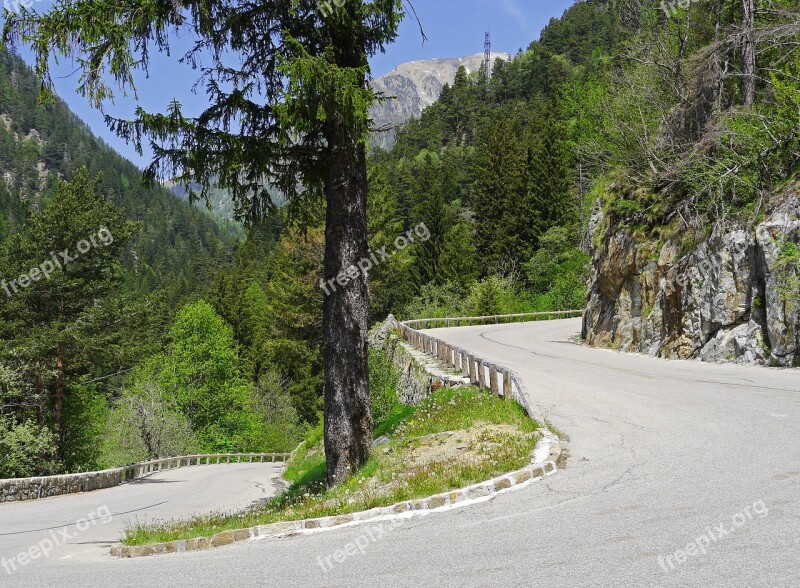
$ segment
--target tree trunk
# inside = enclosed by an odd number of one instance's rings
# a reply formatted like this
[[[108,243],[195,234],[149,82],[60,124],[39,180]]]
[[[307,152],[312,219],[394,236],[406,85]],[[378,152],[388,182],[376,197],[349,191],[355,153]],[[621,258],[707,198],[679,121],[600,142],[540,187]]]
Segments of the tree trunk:
[[[755,0],[742,0],[742,57],[743,61],[742,68],[742,102],[745,107],[751,107],[755,100],[756,86],[756,61],[754,31],[755,25]]]
[[[63,407],[65,394],[64,373],[64,364],[61,349],[59,346],[57,353],[56,374],[56,378],[54,394],[54,426],[56,434],[58,436],[57,451],[56,453],[59,460],[63,457],[64,432],[63,429]]]
[[[723,70],[720,54],[721,49],[720,44],[721,23],[722,13],[722,0],[715,0],[715,4],[714,8],[715,12],[713,64],[715,80],[715,90],[714,106],[716,114],[721,112],[724,87]]]
[[[37,357],[35,363],[35,396],[37,407],[37,423],[39,427],[44,426],[45,422],[44,414],[45,410],[46,400],[43,389],[41,359]]]
[[[54,394],[54,425],[56,434],[58,439],[56,455],[59,460],[63,458],[64,435],[63,420],[63,409],[65,394],[65,381],[63,351],[62,346],[59,344],[57,348],[56,371],[56,378]],[[59,311],[62,321],[66,314],[65,298],[61,297]]]
[[[340,127],[329,135],[330,163],[325,191],[327,204],[324,267],[323,341],[322,345],[325,373],[324,396],[324,438],[328,484],[333,485],[353,474],[368,458],[372,440],[372,422],[368,381],[368,310],[369,294],[366,274],[356,265],[368,255],[366,214],[367,180],[365,148],[347,130]]]

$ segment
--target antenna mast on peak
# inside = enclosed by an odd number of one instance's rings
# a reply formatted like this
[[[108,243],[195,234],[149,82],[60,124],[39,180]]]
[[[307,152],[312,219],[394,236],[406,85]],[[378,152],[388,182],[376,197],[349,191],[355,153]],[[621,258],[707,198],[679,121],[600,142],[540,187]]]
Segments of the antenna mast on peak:
[[[486,73],[486,77],[487,81],[491,78],[491,36],[490,32],[485,32],[484,55],[484,69]]]

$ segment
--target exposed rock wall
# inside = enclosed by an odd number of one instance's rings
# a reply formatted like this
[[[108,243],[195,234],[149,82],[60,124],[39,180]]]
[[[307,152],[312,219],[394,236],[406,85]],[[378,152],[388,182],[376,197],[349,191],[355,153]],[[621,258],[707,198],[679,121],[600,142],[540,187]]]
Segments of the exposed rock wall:
[[[99,472],[94,472],[82,474],[73,474],[58,476],[0,480],[0,502],[9,502],[30,500],[44,498],[73,493],[84,492],[116,486],[126,481],[126,468],[121,468]]]
[[[765,363],[782,366],[800,365],[800,272],[797,263],[786,263],[786,243],[800,244],[800,197],[797,191],[788,191],[773,201],[765,221],[753,227],[740,226],[712,236],[688,253],[680,256],[678,243],[671,241],[659,244],[636,238],[630,230],[617,227],[612,219],[603,219],[598,206],[592,220],[595,236],[588,307],[584,320],[583,335],[588,344],[670,358],[698,358],[711,362]]]

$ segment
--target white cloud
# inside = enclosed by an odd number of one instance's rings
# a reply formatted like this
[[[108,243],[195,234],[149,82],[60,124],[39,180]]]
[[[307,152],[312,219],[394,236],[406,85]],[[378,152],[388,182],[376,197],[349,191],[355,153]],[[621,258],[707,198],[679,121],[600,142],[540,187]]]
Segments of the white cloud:
[[[520,7],[515,0],[503,0],[502,3],[503,7],[508,15],[515,19],[523,30],[527,31],[529,27],[527,18]]]

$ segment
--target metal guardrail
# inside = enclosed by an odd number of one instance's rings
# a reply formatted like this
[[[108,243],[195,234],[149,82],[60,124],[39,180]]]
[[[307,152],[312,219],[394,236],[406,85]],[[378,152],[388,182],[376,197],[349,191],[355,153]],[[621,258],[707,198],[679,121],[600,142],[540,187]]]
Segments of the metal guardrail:
[[[527,399],[525,386],[520,376],[510,369],[416,329],[411,326],[426,325],[430,329],[432,324],[445,322],[445,326],[450,326],[450,322],[471,322],[485,325],[487,320],[499,323],[504,319],[536,317],[562,317],[583,314],[584,310],[561,311],[504,315],[496,315],[481,317],[451,317],[409,320],[398,323],[401,335],[409,344],[423,352],[436,358],[448,368],[459,370],[465,378],[469,378],[470,383],[481,389],[490,390],[492,394],[503,397],[508,400],[514,399],[524,408],[531,418],[537,418],[532,411]]]
[[[429,325],[425,328],[432,328],[430,324],[444,323],[444,327],[449,327],[453,323],[469,322],[475,324],[524,322],[528,318],[535,320],[542,318],[547,321],[550,317],[557,317],[561,318],[566,317],[570,318],[576,315],[581,315],[586,311],[583,309],[577,310],[525,313],[501,315],[494,315],[471,317],[448,317],[417,319],[405,321],[401,323],[408,326],[417,325]],[[522,321],[508,320],[522,318]]]
[[[192,466],[217,464],[244,463],[285,462],[291,454],[287,453],[221,453],[217,454],[199,454],[155,459],[101,471],[37,477],[9,479],[0,479],[0,502],[20,501],[37,499],[60,495],[85,492],[113,487],[157,472]]]

